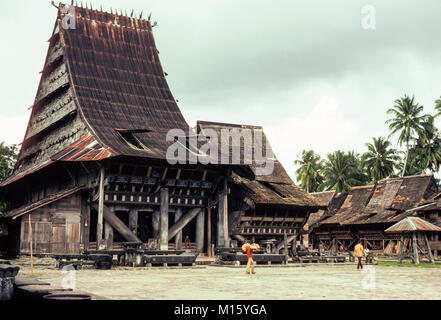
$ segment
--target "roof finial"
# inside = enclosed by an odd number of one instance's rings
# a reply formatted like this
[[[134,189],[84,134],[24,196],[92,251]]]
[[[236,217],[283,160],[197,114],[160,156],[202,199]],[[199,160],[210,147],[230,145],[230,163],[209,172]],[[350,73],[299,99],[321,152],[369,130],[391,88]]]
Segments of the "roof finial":
[[[148,16],[148,21],[152,20],[151,19],[152,12],[150,12],[150,14]]]
[[[113,14],[113,12],[112,7],[110,8],[111,14]]]
[[[55,3],[54,1],[51,1],[51,5],[58,9],[59,8]]]
[[[103,11],[102,6],[101,4],[100,6],[100,11],[102,12]]]
[[[134,10],[133,8],[130,15],[131,18],[133,18]]]
[[[71,0],[71,4],[73,7],[74,4],[74,0]]]
[[[80,2],[81,6],[81,8],[83,8],[83,4],[81,0],[81,4]]]
[[[143,11],[144,10],[142,10],[139,17],[140,21],[142,19]]]
[[[126,9],[125,11],[125,16],[128,16]]]

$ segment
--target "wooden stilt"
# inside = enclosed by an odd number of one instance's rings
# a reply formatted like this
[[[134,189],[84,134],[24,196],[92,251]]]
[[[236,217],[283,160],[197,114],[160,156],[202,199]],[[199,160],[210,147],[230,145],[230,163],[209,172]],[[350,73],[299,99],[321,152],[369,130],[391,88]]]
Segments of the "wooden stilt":
[[[168,224],[168,210],[169,200],[168,189],[163,187],[160,191],[160,250],[168,250],[168,229],[169,231]]]
[[[211,244],[212,246],[211,237],[211,208],[210,203],[207,208],[207,252],[209,257],[211,257]]]
[[[399,253],[398,262],[401,263],[403,259],[404,242],[404,235],[401,235],[400,245],[400,249]]]
[[[204,247],[204,222],[205,214],[204,210],[200,210],[200,212],[197,217],[196,220],[196,245],[198,252],[202,252],[202,251]]]
[[[178,232],[175,237],[175,248],[178,250],[182,250],[182,230]],[[182,215],[182,210],[181,208],[177,208],[175,212],[175,218],[174,220],[175,224],[181,219]]]
[[[427,239],[427,235],[428,234],[424,233],[424,238],[426,246],[426,248],[428,251],[428,255],[430,263],[434,263],[434,260],[431,250],[428,238]]]
[[[412,238],[413,256],[413,260],[415,264],[419,264],[418,246],[416,237],[416,233],[414,231],[412,234]]]
[[[97,226],[96,245],[97,250],[102,250],[103,248],[103,223],[104,191],[104,180],[105,172],[104,168],[101,168],[100,171],[99,193],[98,214]]]
[[[33,234],[31,222],[31,215],[29,212],[28,217],[29,232],[30,252],[31,270],[31,275],[34,275],[34,271],[33,256]]]
[[[218,198],[219,200],[217,208],[217,221],[216,246],[219,247],[224,247],[225,245],[224,230],[224,221],[223,208],[224,204],[223,199],[221,195],[220,194]]]
[[[153,236],[154,238],[158,237],[159,233],[160,219],[160,211],[158,210],[156,210],[153,212],[152,221]]]
[[[136,235],[137,235],[138,221],[138,212],[136,209],[132,208],[131,208],[129,212],[129,229]]]
[[[106,250],[110,250],[113,249],[113,240],[114,232],[112,227],[106,220],[104,223],[105,242],[106,246]]]
[[[169,229],[168,234],[168,239],[170,240],[174,237],[191,221],[197,216],[202,209],[203,208],[194,208],[185,213],[183,217]]]

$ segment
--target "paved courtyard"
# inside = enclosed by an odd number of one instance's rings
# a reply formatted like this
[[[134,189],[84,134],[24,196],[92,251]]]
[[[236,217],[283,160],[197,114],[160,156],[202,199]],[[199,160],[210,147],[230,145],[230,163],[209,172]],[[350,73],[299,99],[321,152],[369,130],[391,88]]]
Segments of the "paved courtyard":
[[[269,299],[273,300],[316,299],[441,299],[441,268],[421,268],[374,266],[358,272],[353,265],[319,265],[275,267],[257,267],[255,275],[244,275],[245,268],[229,267],[201,266],[194,268],[137,268],[117,267],[111,270],[103,270],[87,269],[75,271],[76,289],[96,295],[105,299],[208,299],[244,299]],[[68,275],[50,265],[36,265],[34,278],[49,282],[54,286],[60,287],[64,277]],[[30,265],[22,265],[19,276],[30,277]]]

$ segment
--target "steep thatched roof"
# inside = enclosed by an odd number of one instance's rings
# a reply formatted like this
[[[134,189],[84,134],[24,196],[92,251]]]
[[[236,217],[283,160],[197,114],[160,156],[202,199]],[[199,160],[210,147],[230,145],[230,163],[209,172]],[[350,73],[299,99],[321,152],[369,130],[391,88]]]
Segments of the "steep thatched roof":
[[[223,152],[231,161],[233,158],[233,148],[239,151],[240,164],[244,164],[249,161],[248,165],[254,174],[255,179],[251,180],[241,175],[237,171],[232,177],[235,185],[240,187],[246,194],[257,205],[290,206],[309,207],[315,210],[318,208],[327,206],[317,199],[309,195],[294,184],[282,165],[275,156],[269,143],[261,126],[244,125],[214,122],[204,121],[197,121],[197,133],[201,136],[209,136],[208,131],[215,132],[218,143],[218,153],[220,158],[222,149],[227,150],[227,153]],[[266,165],[256,162],[255,155],[256,148],[259,148],[261,153],[263,162],[266,163],[272,162],[274,165],[273,170],[268,174],[263,174],[257,169]],[[253,131],[253,141],[248,142],[243,139],[230,139],[228,135],[234,130],[240,132],[248,130]],[[250,147],[251,155],[244,152],[246,147]],[[256,131],[261,135],[261,141],[255,137]]]
[[[339,225],[355,225],[378,224],[390,223],[398,221],[414,213],[408,210],[419,207],[424,204],[427,199],[437,192],[437,187],[433,175],[419,175],[381,180],[376,186],[356,187],[350,191],[344,203],[338,211],[331,217],[322,221],[320,225],[338,224]]]
[[[324,208],[327,206],[306,193],[292,183],[272,183],[246,179],[234,173],[232,177],[235,185],[239,187],[244,193],[248,197],[257,205],[287,206],[308,207],[313,209]]]
[[[165,138],[168,130],[178,128],[188,132],[188,125],[180,111],[166,81],[166,77],[161,64],[149,21],[84,8],[76,7],[76,29],[65,29],[59,26],[60,34],[76,102],[91,131],[103,145],[113,149],[116,154],[160,158],[164,159],[168,144]],[[121,136],[121,130],[128,130],[146,149],[135,149]],[[61,8],[58,18],[62,18]]]
[[[305,226],[310,230],[313,225],[321,220],[325,214],[327,214],[331,201],[333,200],[336,193],[333,189],[332,191],[318,192],[308,194],[310,195],[317,199],[323,204],[326,205],[326,209],[321,209],[316,212],[310,214],[310,215]]]
[[[362,187],[353,187],[347,194],[344,201],[339,209],[332,215],[328,218],[320,222],[320,225],[339,224],[343,224],[350,219],[359,214],[363,211],[370,199],[374,188],[374,186],[364,186]]]

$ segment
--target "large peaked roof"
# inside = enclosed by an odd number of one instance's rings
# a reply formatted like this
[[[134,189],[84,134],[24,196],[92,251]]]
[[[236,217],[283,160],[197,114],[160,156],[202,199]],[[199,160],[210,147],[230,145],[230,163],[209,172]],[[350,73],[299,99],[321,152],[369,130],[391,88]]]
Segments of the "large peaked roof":
[[[58,26],[72,85],[77,104],[92,133],[106,146],[111,147],[117,154],[163,158],[168,145],[165,139],[168,130],[177,128],[187,131],[189,126],[184,119],[168,86],[165,74],[162,68],[153,36],[152,29],[149,21],[132,18],[85,8],[76,7],[76,29],[64,29],[60,20],[63,16],[60,5]],[[131,147],[116,129],[135,130],[133,134],[147,149],[141,150]]]
[[[41,78],[23,143],[13,175],[0,184],[2,187],[57,161],[94,161],[121,155],[165,159],[166,151],[171,142],[166,141],[166,134],[171,129],[180,129],[188,133],[189,127],[179,109],[166,81],[166,75],[162,69],[152,31],[151,21],[75,6],[67,6],[60,2],[53,34],[49,41],[49,46]],[[62,23],[74,12],[75,25],[71,28]],[[95,143],[92,151],[87,141]],[[72,150],[77,155],[73,158]]]

